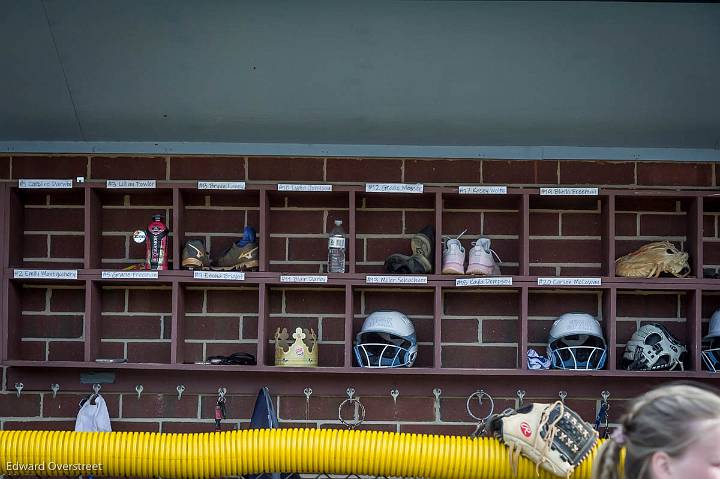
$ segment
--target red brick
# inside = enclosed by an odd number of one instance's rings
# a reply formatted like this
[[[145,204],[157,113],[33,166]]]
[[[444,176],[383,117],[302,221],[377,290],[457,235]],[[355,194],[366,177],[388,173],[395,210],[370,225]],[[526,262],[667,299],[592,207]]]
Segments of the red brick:
[[[49,257],[48,250],[48,234],[27,234],[23,235],[22,250],[22,258],[45,258]]]
[[[85,202],[85,195],[83,189],[78,189],[74,190],[62,190],[50,193],[46,195],[50,205],[63,205],[84,206]],[[45,200],[40,203],[45,205]]]
[[[715,222],[716,217],[712,215],[707,215],[707,214],[703,216],[703,236],[706,238],[710,238],[717,237],[717,233],[715,227]]]
[[[269,197],[271,208],[280,207],[326,209],[346,210],[349,206],[349,196],[347,192],[271,192]]]
[[[84,345],[82,341],[77,341],[71,342],[50,342],[48,348],[48,361],[84,361]]]
[[[473,316],[517,316],[519,305],[519,294],[515,292],[503,292],[495,290],[487,291],[468,291],[466,292],[449,290],[444,293],[444,309],[446,315]]]
[[[102,316],[101,329],[103,339],[160,339],[161,322],[160,317],[156,316]]]
[[[122,421],[116,421],[118,420],[112,422],[112,427],[114,432],[153,432],[155,433],[160,432],[160,423],[156,422],[144,422]]]
[[[312,329],[317,337],[318,331],[318,317],[304,317],[306,318],[297,317],[287,318],[289,317],[270,316],[267,325],[267,329],[266,331],[269,339],[274,341],[275,334],[278,328],[282,329],[284,328],[288,330],[290,344],[294,341],[292,334],[294,334],[295,329],[299,327],[303,329]],[[269,348],[274,350],[274,345]]]
[[[285,210],[272,210],[270,215],[269,230],[270,234],[289,233],[306,233],[323,234],[324,215],[322,211],[307,211]]]
[[[166,159],[161,157],[152,157],[144,156],[142,157],[94,157],[90,158],[91,174],[92,179],[155,179],[162,180],[166,179]]]
[[[400,194],[390,193],[386,194],[378,193],[362,193],[357,195],[357,203],[359,207],[370,209],[378,208],[387,209],[425,209],[432,210],[435,206],[435,193],[415,194]]]
[[[130,289],[128,299],[128,312],[158,313],[164,313],[169,314],[172,310],[172,301],[171,290],[169,289]]]
[[[441,332],[442,342],[478,343],[478,319],[447,319],[442,322]]]
[[[333,318],[324,317],[322,320],[322,341],[344,341],[344,318]]]
[[[627,317],[648,318],[672,318],[677,317],[678,303],[678,298],[677,294],[636,294],[619,292],[617,299],[617,316]]]
[[[309,403],[309,414],[308,416],[310,420],[337,420],[337,413],[339,405],[346,398],[337,397],[311,396]],[[279,400],[279,406],[277,412],[279,418],[283,420],[306,420],[306,398],[303,396],[281,396]]]
[[[335,344],[322,344],[319,346],[318,357],[318,362],[321,367],[342,367],[344,364],[344,353],[345,349],[343,345]]]
[[[637,225],[637,214],[633,213],[617,213],[615,219],[615,227],[617,236],[635,236],[638,234]]]
[[[720,295],[708,294],[703,294],[702,303],[702,317],[706,319],[710,318],[713,313],[720,308]]]
[[[125,289],[113,289],[104,287],[101,294],[102,300],[102,312],[122,312],[125,308]]]
[[[258,321],[257,316],[244,316],[242,320],[242,335],[244,339],[257,339]]]
[[[505,368],[514,369],[517,364],[517,352],[515,347],[463,346],[443,346],[442,351],[442,366],[448,368]]]
[[[238,352],[243,352],[255,355],[257,354],[257,349],[256,344],[238,343],[236,341],[231,343],[207,343],[207,357],[218,355],[226,356]]]
[[[646,211],[663,212],[661,211],[673,212],[677,210],[677,200],[672,198],[663,198],[643,197],[639,198],[631,197],[616,197],[616,211],[621,212],[633,212]]]
[[[86,176],[88,158],[79,156],[12,156],[12,174],[14,179],[54,178],[65,179],[74,179],[78,176]]]
[[[207,312],[212,313],[257,313],[258,309],[258,293],[254,290],[237,290],[207,289]]]
[[[541,213],[531,212],[529,219],[529,231],[531,236],[555,236],[559,235],[559,213]]]
[[[54,312],[84,312],[84,307],[85,297],[84,290],[80,289],[58,289],[56,288],[51,290],[50,301],[50,310]]]
[[[288,260],[295,261],[315,261],[326,262],[328,254],[327,238],[288,238]],[[346,258],[348,253],[346,247]]]
[[[31,315],[23,315],[21,324],[20,333],[22,337],[45,338],[81,338],[83,331],[83,321],[82,316],[51,316],[41,315],[37,316]]]
[[[485,235],[513,235],[517,236],[519,233],[520,218],[517,212],[485,212],[483,215],[484,227],[483,231]]]
[[[547,316],[556,317],[565,312],[584,312],[596,316],[598,312],[598,297],[600,293],[592,291],[574,292],[547,292],[531,291],[529,297],[529,305],[528,312],[529,316]]]
[[[365,419],[368,421],[435,421],[434,401],[434,397],[421,397],[399,396],[396,404],[389,395],[381,397],[368,397],[360,396],[359,399],[365,407],[366,413]],[[342,409],[343,417],[349,418],[353,418],[353,410],[352,405],[348,404]]]
[[[655,215],[657,214],[645,215],[640,214],[640,236],[685,236],[687,228],[687,217],[684,215]]]
[[[260,180],[310,181],[323,181],[323,164],[324,160],[319,158],[295,158],[273,157],[252,157],[248,159],[248,179],[255,181]]]
[[[236,317],[212,317],[192,316],[185,319],[185,337],[188,339],[226,339],[235,340],[239,339],[240,333],[240,318]]]
[[[481,160],[459,160],[405,160],[405,182],[433,183],[458,183],[462,182],[477,183],[481,182],[480,173]]]
[[[557,184],[558,180],[557,175],[557,171],[558,165],[557,161],[541,160],[530,161],[510,160],[484,160],[482,168],[483,180],[484,183],[515,184]]]
[[[241,180],[245,179],[245,158],[241,157],[217,157],[213,156],[207,157],[181,156],[181,157],[170,157],[170,178],[174,180],[222,180],[226,181]]]
[[[25,230],[56,231],[83,231],[84,227],[84,213],[82,209],[32,208],[27,208],[24,210],[25,218]]]
[[[46,343],[43,341],[24,341],[20,343],[20,359],[24,360],[41,361],[46,361]]]
[[[118,232],[131,233],[136,230],[141,229],[145,229],[151,220],[154,214],[162,214],[166,225],[170,227],[164,208],[150,208],[139,209],[104,209],[102,217],[102,232]]]
[[[486,319],[482,321],[482,343],[514,343],[518,342],[518,332],[519,326],[517,321],[499,320],[488,320]]]
[[[348,182],[352,183],[369,182],[398,182],[402,181],[402,161],[398,159],[366,159],[344,158],[328,158],[326,167],[327,181],[332,182]]]
[[[715,265],[720,264],[720,243],[714,242],[709,242],[707,241],[703,243],[703,253],[704,263],[707,265],[713,264]]]
[[[635,183],[635,163],[631,162],[578,161],[560,161],[560,184],[583,185],[631,185]]]
[[[24,285],[21,290],[21,297],[22,311],[26,312],[31,311],[44,311],[46,306],[46,298],[49,290],[45,288],[36,288],[28,287]]]
[[[103,235],[101,239],[101,258],[106,259],[121,259],[126,258],[126,250],[125,252],[127,237],[123,236],[111,236]]]
[[[51,240],[50,245],[50,256],[54,258],[82,258],[84,250],[84,236],[66,235],[50,235]]]
[[[571,196],[530,196],[529,206],[531,210],[556,210],[560,211],[573,210],[578,210],[599,211],[599,206],[600,200],[595,197]]]
[[[366,261],[377,261],[384,262],[387,257],[391,254],[398,253],[410,256],[411,252],[410,238],[366,238],[367,248],[367,253]]]
[[[127,358],[129,362],[142,363],[168,363],[170,360],[170,343],[127,343]]]
[[[286,313],[315,314],[344,314],[344,291],[338,290],[302,290],[288,289],[285,291]]]
[[[410,434],[428,434],[450,436],[457,436],[466,437],[473,433],[476,428],[476,425],[444,424],[400,424],[400,432]]]
[[[402,233],[402,212],[398,211],[357,210],[356,216],[357,224],[357,231],[360,232],[376,234],[398,234]]]
[[[563,213],[561,221],[562,223],[562,235],[567,236],[602,236],[602,218],[600,214],[570,213]]]
[[[161,190],[138,190],[131,192],[116,193],[111,191],[103,191],[103,206],[114,205],[125,205],[125,200],[128,199],[128,204],[132,206],[163,207],[171,208],[173,205],[173,196],[170,190],[165,189]],[[161,212],[154,212],[143,222],[146,224],[150,221],[152,215]],[[168,225],[172,218],[168,217],[165,221]]]
[[[124,394],[122,402],[122,412],[123,418],[197,418],[198,399],[197,395],[184,394],[181,400],[177,400],[177,394],[172,395],[168,395],[148,393],[143,393],[139,399],[136,394]]]
[[[251,417],[256,400],[256,396],[243,396],[225,395],[227,416],[230,420],[234,418],[242,419]],[[215,407],[217,404],[217,396],[203,396],[201,399],[201,417],[204,419],[214,419],[215,415]]]
[[[269,292],[269,296],[268,300],[269,306],[269,310],[271,314],[281,313],[283,310],[284,290],[275,288],[271,288]]]
[[[342,226],[347,238],[349,233],[349,218],[348,211],[343,211],[339,210],[329,209],[327,212],[327,218],[325,226],[325,230],[328,234],[335,226],[334,222],[337,218],[342,221]]]
[[[215,428],[215,422],[211,421],[199,422],[201,421],[183,422],[174,422],[166,421],[162,423],[162,433],[169,434],[179,434],[202,433],[214,432]],[[223,423],[224,430],[228,430],[229,426],[228,423]]]
[[[418,353],[415,361],[414,366],[420,368],[428,368],[434,366],[433,361],[434,353],[432,345],[418,345]]]
[[[219,233],[234,234],[241,238],[245,224],[245,216],[244,211],[232,210],[185,209],[184,226],[187,235],[191,235],[195,233]]]
[[[124,348],[123,343],[114,343],[106,342],[102,341],[99,346],[98,355],[99,358],[121,358],[125,357]]]
[[[32,420],[23,420],[21,421],[8,421],[4,422],[4,430],[26,430],[49,431],[73,431],[75,426],[75,421],[62,421]]]
[[[46,394],[43,400],[43,411],[42,415],[45,417],[60,418],[76,418],[79,408],[79,404],[83,399],[87,398],[90,394],[77,394],[75,393],[65,394],[61,392],[54,399],[51,394]],[[106,404],[110,418],[119,418],[119,397],[116,395],[107,395],[103,394],[102,397]]]
[[[0,157],[0,178],[5,179],[10,179],[10,162],[11,160],[9,156],[7,157]]]
[[[286,246],[289,239],[282,237],[273,237],[269,239],[269,261],[286,261]]]
[[[388,309],[401,311],[407,315],[433,315],[433,295],[431,291],[419,292],[399,292],[391,290],[376,291],[364,291],[365,309],[365,313],[369,314],[374,311]]]
[[[600,240],[548,240],[530,239],[530,262],[556,263],[558,262],[569,263],[601,263],[603,259]]]
[[[82,260],[74,261],[54,262],[56,261],[51,262],[39,260],[37,261],[24,261],[21,265],[25,268],[36,268],[43,269],[47,268],[52,269],[75,269],[82,268]]]
[[[582,266],[561,266],[560,269],[559,276],[585,276],[602,275],[602,268],[589,266],[588,267]]]
[[[616,250],[616,259],[638,249],[642,246],[650,242],[651,241],[645,240],[616,240],[615,244]],[[681,245],[675,242],[676,246],[680,246]]]
[[[19,399],[13,391],[12,393],[0,394],[0,417],[4,418],[15,417],[34,417],[40,415],[40,395],[24,392]]]
[[[703,164],[660,162],[655,163],[645,162],[639,162],[637,165],[637,180],[639,185],[648,186],[712,186],[713,182],[712,175],[712,165],[708,163]]]
[[[434,211],[405,211],[405,234],[413,234],[420,231],[428,225],[435,227],[435,215]]]
[[[482,230],[482,217],[481,213],[475,212],[443,212],[443,232],[445,237],[456,237],[462,232],[467,229],[466,235],[473,235],[480,234]],[[504,234],[493,230],[487,229],[487,231],[492,231],[493,234]],[[469,240],[465,240],[462,237],[460,241],[469,244]],[[517,225],[517,220],[513,222]],[[513,232],[517,232],[516,227]],[[504,218],[502,214],[499,217]]]

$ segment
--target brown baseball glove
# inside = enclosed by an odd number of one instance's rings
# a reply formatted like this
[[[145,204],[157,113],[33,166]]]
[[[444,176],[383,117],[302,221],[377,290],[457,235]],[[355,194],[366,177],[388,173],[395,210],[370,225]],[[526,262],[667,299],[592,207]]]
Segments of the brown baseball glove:
[[[680,251],[670,241],[662,241],[647,244],[635,251],[619,258],[616,261],[616,274],[619,276],[637,278],[645,278],[658,277],[662,273],[669,273],[676,277],[686,277],[690,272],[690,267],[688,263],[688,253]]]

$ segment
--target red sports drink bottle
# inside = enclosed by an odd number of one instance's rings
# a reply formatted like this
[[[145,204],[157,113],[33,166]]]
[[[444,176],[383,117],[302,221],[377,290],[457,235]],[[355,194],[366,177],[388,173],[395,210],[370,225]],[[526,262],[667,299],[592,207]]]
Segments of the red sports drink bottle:
[[[146,247],[146,258],[145,269],[150,270],[168,270],[168,240],[169,230],[162,220],[162,216],[158,214],[153,216],[153,220],[149,223],[147,230]]]

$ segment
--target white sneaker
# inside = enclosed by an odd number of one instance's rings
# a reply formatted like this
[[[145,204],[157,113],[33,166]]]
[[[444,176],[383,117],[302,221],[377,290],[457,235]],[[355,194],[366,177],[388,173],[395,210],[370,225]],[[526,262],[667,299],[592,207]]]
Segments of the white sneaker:
[[[443,255],[442,274],[453,274],[460,275],[464,274],[465,250],[464,248],[458,239],[450,239],[445,242],[445,247],[443,250]]]
[[[469,262],[467,270],[467,274],[491,275],[497,275],[501,274],[498,264],[502,262],[497,255],[490,247],[490,238],[481,238],[472,243],[474,247],[469,251]],[[497,263],[495,260],[497,257]]]

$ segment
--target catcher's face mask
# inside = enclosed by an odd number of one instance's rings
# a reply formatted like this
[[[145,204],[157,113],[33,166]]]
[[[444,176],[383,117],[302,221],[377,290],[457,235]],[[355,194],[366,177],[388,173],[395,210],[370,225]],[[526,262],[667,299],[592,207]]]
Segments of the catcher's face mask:
[[[558,369],[593,370],[603,369],[606,361],[607,350],[603,341],[599,338],[587,335],[570,335],[555,341],[549,345],[548,352],[552,362],[552,367]]]
[[[364,333],[354,348],[354,352],[358,365],[369,368],[380,368],[411,367],[414,362],[417,352],[417,345],[413,341],[384,333]]]
[[[718,372],[720,369],[720,338],[714,338],[707,345],[707,349],[703,349],[702,352],[703,361],[709,371],[714,372]]]

